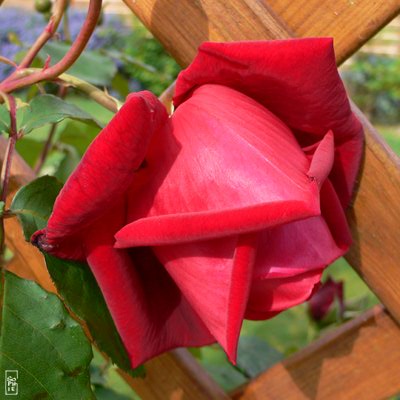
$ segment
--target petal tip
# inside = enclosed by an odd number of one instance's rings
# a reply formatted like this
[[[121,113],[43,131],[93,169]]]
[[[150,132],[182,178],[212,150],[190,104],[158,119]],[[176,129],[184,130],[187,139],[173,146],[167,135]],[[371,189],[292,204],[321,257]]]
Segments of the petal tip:
[[[36,247],[41,251],[51,253],[55,248],[56,247],[47,242],[46,232],[46,229],[42,229],[34,233],[31,237],[30,241],[32,245]]]

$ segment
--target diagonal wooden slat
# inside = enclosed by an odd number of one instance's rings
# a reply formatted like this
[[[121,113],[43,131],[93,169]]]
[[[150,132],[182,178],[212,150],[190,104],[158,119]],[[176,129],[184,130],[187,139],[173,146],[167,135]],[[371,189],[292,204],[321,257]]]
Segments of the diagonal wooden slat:
[[[354,110],[362,120],[366,134],[367,149],[360,174],[360,180],[353,208],[348,209],[348,218],[352,231],[354,243],[346,257],[350,264],[358,271],[365,281],[387,308],[395,319],[400,323],[400,243],[397,233],[400,226],[400,160],[376,132],[373,127],[355,107]]]
[[[400,12],[400,2],[396,0],[274,0],[232,0],[228,1],[200,0],[182,0],[178,3],[167,0],[123,0],[127,5],[153,33],[182,66],[187,66],[195,56],[198,45],[204,41],[225,41],[279,39],[290,37],[331,36],[335,38],[335,49],[339,64],[346,59]]]
[[[233,0],[229,1],[215,0],[182,1],[177,8],[169,0],[123,0],[127,4],[183,66],[187,65],[194,55],[199,44],[205,40],[229,40],[287,38],[300,34],[306,36],[333,36],[335,40],[335,48],[338,63],[344,60],[344,56],[352,53],[389,20],[399,13],[400,7],[398,0],[377,0],[373,2],[366,0],[342,0],[335,2],[328,0],[321,2],[302,0],[293,1],[285,0],[281,3],[291,4],[289,13],[278,0],[269,2],[254,0]],[[400,223],[400,204],[398,200],[400,193],[400,171],[398,159],[386,146],[367,120],[360,112],[356,111],[365,129],[367,141],[363,171],[354,205],[349,214],[355,243],[347,258],[350,262],[361,274],[368,284],[397,320],[400,321],[400,297],[396,295],[400,290],[400,269],[397,264],[400,259],[400,248],[395,233]],[[347,29],[345,38],[342,34],[342,27],[356,20],[356,30]],[[282,19],[277,14],[283,12],[282,8],[286,10]],[[319,20],[318,25],[310,22]]]
[[[400,328],[387,313],[381,307],[377,307],[349,322],[307,347],[261,374],[246,386],[237,390],[231,395],[234,400],[295,400],[305,400],[309,399],[318,400],[373,400],[386,399],[400,392]]]
[[[192,400],[226,400],[231,399],[215,383],[205,372],[198,363],[186,349],[178,349],[161,355],[145,364],[146,374],[145,378],[133,378],[122,372],[119,374],[128,381],[142,400],[163,400],[167,399]]]
[[[267,2],[279,18],[287,24],[297,37],[318,36],[331,36],[335,38],[336,55],[339,63],[345,60],[360,47],[379,30],[398,14],[400,10],[400,2],[396,0],[380,0],[376,1],[366,0],[295,0],[268,0]]]

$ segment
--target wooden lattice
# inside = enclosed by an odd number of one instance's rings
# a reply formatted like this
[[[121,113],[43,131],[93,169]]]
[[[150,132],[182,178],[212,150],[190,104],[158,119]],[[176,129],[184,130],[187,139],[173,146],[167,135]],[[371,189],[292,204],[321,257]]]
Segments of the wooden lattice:
[[[120,372],[126,380],[143,399],[291,399],[380,400],[400,392],[400,329],[397,324],[400,320],[400,247],[396,229],[400,226],[400,162],[361,113],[353,106],[364,126],[367,140],[364,161],[354,202],[348,213],[355,243],[347,257],[350,264],[356,269],[384,305],[369,311],[263,373],[257,378],[228,396],[207,375],[186,350],[177,350],[161,356],[147,363],[147,375],[145,379],[134,379]],[[183,67],[193,59],[199,43],[207,40],[222,41],[285,38],[291,37],[334,36],[338,64],[344,61],[380,29],[400,12],[400,0],[127,0],[123,1],[147,26]],[[37,280],[48,289],[54,290],[39,253],[23,241],[18,224],[9,220],[6,228],[8,244],[17,257],[11,268],[18,273]],[[32,170],[18,157],[13,164],[13,175],[16,186],[23,184],[33,178]]]

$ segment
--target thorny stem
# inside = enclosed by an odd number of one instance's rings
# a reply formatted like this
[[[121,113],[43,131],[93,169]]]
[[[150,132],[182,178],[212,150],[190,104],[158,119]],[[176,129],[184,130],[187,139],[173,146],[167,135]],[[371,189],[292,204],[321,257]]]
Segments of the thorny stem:
[[[38,174],[42,167],[52,147],[52,142],[57,129],[57,123],[55,123],[51,125],[47,139],[39,158],[34,168],[34,171],[36,175]],[[60,86],[59,89],[58,93],[58,97],[62,99],[66,96],[67,90],[66,86]]]
[[[19,73],[23,72],[23,70],[16,71],[16,77],[11,80],[7,80],[0,84],[0,91],[8,93],[20,88],[34,84],[44,80],[51,80],[56,78],[68,69],[78,58],[85,48],[96,26],[101,10],[102,0],[90,0],[89,7],[86,19],[77,38],[69,50],[61,60],[52,67],[45,68],[38,72],[21,78],[17,78]]]
[[[83,80],[71,75],[63,73],[52,81],[54,82],[68,87],[71,86],[82,92],[86,94],[92,99],[107,109],[115,113],[122,107],[122,103],[117,99],[93,85]],[[38,68],[27,68],[20,72],[20,76],[28,76],[36,73],[41,70]]]
[[[85,81],[68,74],[62,74],[58,77],[57,81],[61,82],[66,85],[71,86],[82,92],[83,92],[96,102],[112,112],[115,113],[122,107],[122,103],[117,99],[102,90],[91,84]]]
[[[18,69],[21,69],[29,67],[38,53],[46,43],[54,35],[57,30],[66,8],[68,4],[68,0],[58,0],[55,5],[53,13],[50,19],[48,24],[42,33],[30,49],[21,62]]]
[[[19,65],[14,65],[16,68],[0,85],[6,85],[6,83],[14,80],[18,76],[18,72],[30,66],[36,56],[46,43],[54,35],[57,30],[65,10],[68,4],[68,0],[57,0],[52,16],[50,18],[49,22],[42,33],[37,39],[25,56]]]
[[[19,67],[18,66],[15,62],[3,56],[0,56],[0,62],[13,66],[15,68]]]

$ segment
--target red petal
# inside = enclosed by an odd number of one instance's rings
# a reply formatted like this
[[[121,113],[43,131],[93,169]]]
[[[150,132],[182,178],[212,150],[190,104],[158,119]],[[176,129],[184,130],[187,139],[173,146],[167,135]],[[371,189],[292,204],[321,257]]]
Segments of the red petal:
[[[115,234],[117,248],[126,248],[138,246],[157,246],[169,244],[175,244],[217,238],[259,230],[284,224],[288,222],[318,214],[318,210],[301,201],[283,201],[281,202],[269,203],[240,209],[224,210],[220,212],[207,212],[176,214],[140,219],[125,226]]]
[[[90,146],[78,167],[68,180],[57,199],[54,207],[54,211],[49,220],[46,230],[46,239],[49,245],[56,245],[61,239],[80,231],[94,221],[104,215],[104,211],[109,209],[120,200],[132,183],[135,173],[144,159],[150,141],[154,132],[160,129],[167,122],[168,117],[164,107],[151,92],[142,92],[129,96],[126,103]]]
[[[254,279],[269,279],[295,277],[308,272],[321,270],[346,252],[351,244],[351,238],[343,210],[331,184],[328,179],[321,188],[321,200],[322,216],[315,217],[290,223],[260,232],[260,237],[254,272]]]
[[[255,279],[262,279],[283,278],[291,276],[296,276],[312,270],[321,270],[345,253],[349,247],[342,248],[338,247],[326,223],[323,218],[318,216],[300,221],[293,222],[276,228],[265,230],[261,232],[254,273]]]
[[[124,215],[118,219],[114,216],[112,220],[102,221],[94,225],[92,234],[87,239],[88,262],[102,291],[108,307],[130,357],[133,368],[157,355],[172,348],[183,346],[197,346],[209,344],[216,341],[194,311],[166,271],[149,248],[140,248],[129,251],[125,250],[117,250],[113,248],[114,239],[113,233],[116,227],[124,220]]]
[[[264,319],[273,316],[282,311],[306,301],[314,292],[316,285],[319,285],[322,270],[315,270],[287,278],[263,279],[253,280],[247,308],[245,318],[250,319]]]
[[[190,66],[179,75],[176,86],[175,105],[180,106],[191,94],[196,87],[212,83],[231,87],[255,99],[284,121],[290,127],[298,132],[298,139],[312,144],[314,135],[323,136],[329,129],[333,131],[338,152],[332,175],[334,185],[344,206],[349,200],[360,161],[363,140],[361,125],[351,112],[346,93],[336,68],[332,39],[328,38],[310,38],[279,41],[243,42],[225,43],[205,43],[200,46],[198,55]]]
[[[225,350],[231,362],[235,363],[239,335],[247,302],[256,250],[257,234],[250,234],[210,241],[178,246],[165,246],[154,249],[157,255],[185,297],[213,335]]]
[[[196,90],[192,97],[179,107],[173,116],[173,135],[161,134],[153,141],[148,158],[148,168],[142,184],[132,189],[132,205],[129,212],[129,220],[134,221],[122,229],[116,236],[118,247],[168,244],[213,238],[252,231],[319,214],[319,195],[317,185],[308,178],[309,161],[289,130],[282,122],[255,101],[231,89],[215,85],[206,85]]]
[[[328,176],[331,171],[334,161],[334,139],[332,131],[329,131],[323,138],[318,145],[313,155],[308,173],[309,177],[316,180],[317,183],[320,188]]]
[[[351,235],[343,208],[330,180],[326,180],[321,189],[320,195],[321,197],[321,212],[325,222],[329,228],[330,232],[338,247],[342,249],[345,253],[347,251],[352,242]]]

